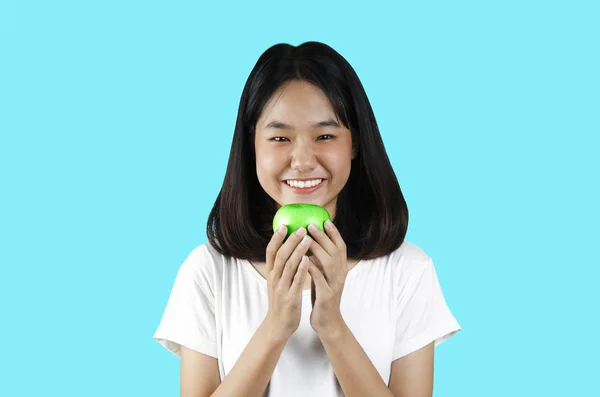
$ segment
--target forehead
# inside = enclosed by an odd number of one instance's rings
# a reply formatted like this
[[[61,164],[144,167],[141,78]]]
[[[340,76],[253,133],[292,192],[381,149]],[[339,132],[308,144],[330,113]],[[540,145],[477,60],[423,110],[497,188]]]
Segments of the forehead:
[[[329,100],[323,91],[319,88],[307,82],[294,80],[285,84],[277,90],[267,102],[259,119],[257,127],[262,128],[272,121],[276,120],[295,125],[312,125],[327,119],[331,119],[338,120]]]

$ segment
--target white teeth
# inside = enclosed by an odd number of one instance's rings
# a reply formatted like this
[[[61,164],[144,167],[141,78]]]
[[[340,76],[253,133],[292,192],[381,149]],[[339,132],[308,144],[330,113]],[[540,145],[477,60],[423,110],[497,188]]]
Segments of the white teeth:
[[[291,180],[287,180],[286,183],[290,186],[300,188],[308,188],[313,187],[320,184],[322,181],[322,179],[317,179],[313,180],[303,181]]]

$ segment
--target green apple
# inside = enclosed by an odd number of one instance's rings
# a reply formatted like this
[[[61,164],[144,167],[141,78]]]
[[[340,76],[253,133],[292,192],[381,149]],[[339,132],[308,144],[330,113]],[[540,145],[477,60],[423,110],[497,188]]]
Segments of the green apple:
[[[314,224],[325,232],[324,225],[325,221],[331,220],[330,215],[326,209],[318,205],[312,204],[296,203],[282,206],[276,213],[273,220],[273,229],[274,233],[281,225],[287,225],[287,232],[286,239],[295,231],[302,227],[307,228],[310,223]]]

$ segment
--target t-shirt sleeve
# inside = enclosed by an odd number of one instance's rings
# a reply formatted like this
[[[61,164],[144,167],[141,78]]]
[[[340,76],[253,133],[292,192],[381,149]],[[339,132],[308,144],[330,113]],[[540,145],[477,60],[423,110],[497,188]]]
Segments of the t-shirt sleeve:
[[[157,341],[174,354],[180,358],[182,345],[188,348],[213,357],[217,358],[216,328],[215,315],[214,295],[207,278],[197,271],[199,261],[203,261],[195,252],[189,255],[179,269],[160,323],[153,337]]]
[[[395,339],[392,361],[416,351],[432,342],[436,347],[461,330],[460,326],[447,305],[439,283],[432,259],[428,258],[423,265],[415,272],[414,277],[410,277],[406,282],[399,286],[399,296],[397,302],[397,315]]]

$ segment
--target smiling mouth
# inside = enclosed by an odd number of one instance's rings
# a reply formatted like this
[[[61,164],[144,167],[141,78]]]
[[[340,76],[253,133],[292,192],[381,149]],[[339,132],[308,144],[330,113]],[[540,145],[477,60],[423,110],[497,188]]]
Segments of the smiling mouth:
[[[293,190],[296,194],[304,194],[311,193],[315,191],[321,187],[326,179],[318,178],[320,179],[307,180],[303,181],[293,180],[286,180],[282,182],[289,188]]]
[[[286,183],[289,187],[301,189],[309,189],[320,185],[326,179],[320,178],[316,178],[318,179],[306,180],[285,180],[284,183]]]

